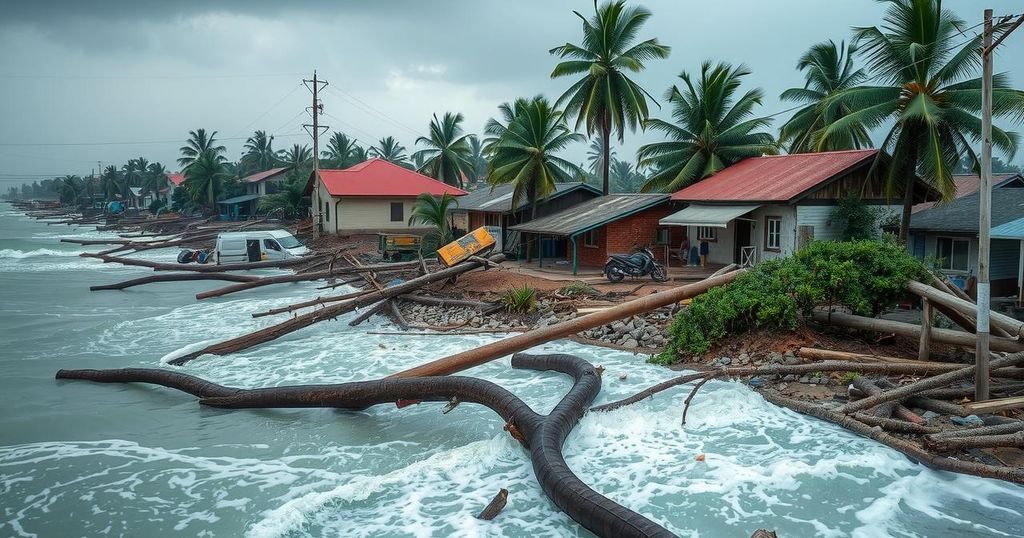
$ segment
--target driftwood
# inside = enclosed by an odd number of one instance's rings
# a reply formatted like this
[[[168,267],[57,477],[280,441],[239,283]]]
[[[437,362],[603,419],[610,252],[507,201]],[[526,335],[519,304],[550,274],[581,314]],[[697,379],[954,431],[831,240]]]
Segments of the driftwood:
[[[856,413],[852,416],[859,421],[869,425],[883,428],[885,430],[897,433],[916,434],[928,434],[940,432],[941,428],[933,427],[895,419],[874,416],[866,413]]]
[[[1018,409],[1024,407],[1024,397],[1011,397],[985,401],[981,402],[974,402],[963,405],[970,413],[990,413],[1012,409]]]
[[[539,415],[516,396],[497,384],[474,378],[456,376],[404,379],[388,379],[340,384],[242,389],[225,387],[182,373],[164,369],[96,370],[60,370],[57,379],[84,379],[102,382],[147,382],[175,388],[199,396],[203,405],[232,409],[253,408],[307,408],[328,407],[344,409],[360,409],[379,404],[427,401],[447,402],[458,401],[482,404],[495,411],[506,423],[506,427],[529,452],[535,475],[542,489],[552,502],[582,526],[600,536],[631,537],[672,537],[671,533],[653,521],[614,502],[584,484],[567,465],[562,455],[562,445],[602,387],[600,377],[592,365],[576,357],[565,355],[536,356],[517,354],[512,359],[512,368],[559,372],[574,378],[574,385],[547,416]]]
[[[762,392],[762,397],[774,404],[785,407],[802,414],[813,416],[838,425],[865,437],[870,438],[906,455],[912,460],[931,468],[989,478],[994,478],[1024,485],[1024,468],[1004,467],[960,460],[940,455],[934,455],[915,443],[889,434],[883,430],[858,421],[854,417],[808,402],[793,399],[768,392]]]
[[[943,401],[929,397],[923,394],[919,394],[904,400],[909,405],[918,408],[931,411],[942,414],[958,416],[965,416],[971,414],[963,406],[949,402]],[[881,389],[890,390],[898,387],[887,379],[881,379],[876,383]]]
[[[817,310],[812,313],[812,318],[818,322],[862,330],[867,330],[898,335],[918,339],[922,328],[918,325],[896,321],[871,318],[849,314]],[[946,329],[932,328],[932,335],[933,341],[941,343],[973,348],[977,337],[969,333]],[[1024,342],[1011,339],[992,336],[990,342],[991,351],[1010,352],[1024,351]]]
[[[872,396],[853,402],[848,403],[836,409],[836,413],[843,413],[847,414],[866,409],[886,402],[899,400],[916,395],[924,390],[946,386],[955,381],[973,378],[976,368],[971,366],[924,379]],[[1014,366],[1024,363],[1024,353],[1018,353],[990,361],[990,369],[995,369]]]
[[[399,272],[411,268],[406,264],[385,264],[381,265],[337,268],[330,270],[288,275],[278,275],[261,278],[255,281],[237,284],[218,289],[200,293],[195,296],[199,300],[221,296],[237,292],[275,284],[318,280],[344,274],[363,273],[372,274],[371,271],[392,272]]]
[[[319,297],[315,299],[282,307],[270,309],[263,312],[253,313],[251,317],[256,318],[290,312],[304,308],[322,305],[331,302],[337,302],[354,298],[373,292],[375,290],[361,290],[351,293],[335,296]]]
[[[398,324],[401,329],[406,330],[409,328],[409,324],[398,305],[395,299],[392,299],[387,301],[394,321]]]
[[[956,437],[933,438],[925,437],[925,443],[928,448],[943,452],[949,452],[970,449],[1007,447],[1024,448],[1024,432],[1018,432],[1009,434],[995,435],[967,435]]]
[[[897,404],[893,406],[892,414],[903,420],[920,425],[926,424],[927,421],[902,405]],[[855,376],[851,383],[855,387],[869,396],[880,394],[883,392],[881,388],[866,378],[859,376]]]
[[[119,263],[124,265],[146,267],[159,271],[184,271],[209,273],[270,268],[281,268],[294,266],[309,262],[309,258],[290,258],[278,260],[218,265],[210,264],[191,264],[165,263],[119,256],[113,256],[88,253],[83,253],[79,256],[99,259],[106,263]]]
[[[504,488],[501,488],[498,493],[483,510],[481,513],[476,516],[478,519],[485,520],[492,520],[503,510],[507,503],[508,490]]]
[[[1007,434],[1020,432],[1024,431],[1024,421],[1015,421],[1011,423],[955,430],[938,432],[930,435],[928,440],[939,440],[947,438],[952,438],[968,436],[977,436]]]
[[[977,313],[977,305],[973,303],[912,280],[907,286],[908,291],[927,299],[937,306],[942,305],[955,310],[976,319]],[[990,312],[990,327],[1002,331],[998,336],[1017,338],[1024,336],[1024,323],[999,312],[994,311]]]
[[[512,353],[525,350],[543,343],[568,336],[621,319],[653,310],[701,294],[714,287],[732,282],[743,271],[735,271],[730,273],[711,278],[692,284],[681,286],[620,304],[610,309],[563,321],[427,363],[395,374],[390,377],[409,377],[446,375],[473,367]]]
[[[318,322],[334,318],[340,315],[382,300],[390,299],[402,294],[412,291],[432,282],[450,278],[477,268],[479,264],[472,262],[464,262],[450,268],[419,277],[379,291],[373,289],[370,293],[336,304],[328,305],[321,309],[294,317],[278,324],[244,335],[208,346],[201,350],[187,354],[169,362],[174,365],[184,364],[204,354],[225,355],[246,349],[275,339]],[[500,254],[493,257],[493,261],[504,261],[504,256]]]
[[[349,326],[356,326],[388,307],[389,300],[381,300],[367,309],[348,323]]]
[[[480,309],[489,308],[494,304],[480,301],[457,299],[410,294],[403,294],[397,299],[415,303],[433,306],[444,307],[448,306],[455,307],[467,307]]]
[[[259,277],[247,275],[241,275],[229,273],[179,273],[159,274],[142,277],[112,284],[91,286],[89,291],[114,290],[122,290],[131,287],[153,283],[162,282],[173,282],[186,281],[209,280],[229,281],[238,282],[250,282],[258,279]]]
[[[885,356],[872,355],[859,353],[830,350],[817,348],[801,347],[798,351],[799,357],[803,358],[821,360],[841,360],[852,361],[875,362],[901,363],[906,362],[917,362],[913,359]]]

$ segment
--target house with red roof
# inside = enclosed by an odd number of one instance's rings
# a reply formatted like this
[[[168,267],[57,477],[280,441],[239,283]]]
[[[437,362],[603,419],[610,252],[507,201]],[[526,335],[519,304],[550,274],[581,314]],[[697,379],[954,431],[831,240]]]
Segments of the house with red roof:
[[[166,173],[166,182],[163,188],[159,189],[159,193],[164,200],[170,203],[174,193],[175,189],[179,187],[185,180],[184,174],[179,173]]]
[[[253,174],[242,178],[241,183],[245,185],[247,195],[257,195],[260,197],[270,194],[276,193],[279,189],[287,180],[287,172],[291,169],[288,167],[277,167],[271,169]]]
[[[850,194],[875,207],[879,233],[882,223],[898,219],[902,210],[901,195],[890,198],[884,178],[877,174],[870,174],[871,165],[880,154],[874,149],[754,157],[743,160],[710,177],[674,193],[671,198],[674,202],[686,204],[685,208],[659,220],[662,226],[683,227],[693,247],[705,242],[708,246],[708,262],[721,264],[734,263],[750,265],[760,260],[789,255],[812,239],[829,240],[841,238],[842,226],[833,216],[835,206]],[[939,193],[919,178],[915,184],[914,203],[938,200]]]
[[[409,231],[421,228],[408,222],[417,197],[425,192],[438,197],[445,194],[457,197],[467,195],[466,191],[381,159],[374,158],[343,170],[320,170],[311,174],[306,187],[306,194],[310,196],[314,217],[324,234],[347,234]]]

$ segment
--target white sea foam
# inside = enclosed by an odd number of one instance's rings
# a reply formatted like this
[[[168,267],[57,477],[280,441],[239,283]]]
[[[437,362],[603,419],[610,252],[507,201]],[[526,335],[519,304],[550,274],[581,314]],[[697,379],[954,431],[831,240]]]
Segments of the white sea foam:
[[[79,256],[82,251],[57,250],[46,248],[41,248],[29,251],[25,251],[14,249],[0,249],[0,259],[21,259],[44,256],[59,257]]]

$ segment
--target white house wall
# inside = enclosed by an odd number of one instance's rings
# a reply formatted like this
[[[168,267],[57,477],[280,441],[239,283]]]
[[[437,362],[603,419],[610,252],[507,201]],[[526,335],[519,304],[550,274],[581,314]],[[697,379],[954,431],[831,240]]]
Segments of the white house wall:
[[[408,220],[415,204],[415,198],[378,198],[356,197],[334,197],[321,190],[318,194],[321,206],[321,212],[325,211],[330,220],[323,220],[324,232],[330,234],[338,232],[351,233],[375,233],[379,231],[399,231],[422,230],[423,225],[410,226]],[[392,202],[401,202],[403,206],[403,219],[399,221],[390,221]],[[322,207],[326,201],[328,208]]]
[[[754,222],[752,233],[752,242],[757,248],[757,260],[771,259],[792,254],[796,248],[798,225],[798,207],[787,205],[765,205],[752,212],[749,216]],[[781,229],[780,248],[778,252],[765,250],[766,242],[765,232],[766,228],[766,220],[767,216],[781,217]]]

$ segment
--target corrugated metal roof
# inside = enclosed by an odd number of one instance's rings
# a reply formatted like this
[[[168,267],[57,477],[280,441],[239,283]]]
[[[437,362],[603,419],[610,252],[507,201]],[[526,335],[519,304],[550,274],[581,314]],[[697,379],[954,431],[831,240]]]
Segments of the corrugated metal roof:
[[[721,171],[715,175],[672,194],[672,200],[698,202],[788,202],[803,193],[857,166],[871,161],[878,154],[876,149],[754,157],[745,159]]]
[[[730,221],[756,209],[761,205],[751,205],[733,206],[692,204],[687,207],[660,220],[659,224],[674,226],[705,226],[726,228]]]
[[[372,196],[415,197],[425,193],[438,196],[446,193],[453,196],[462,196],[467,194],[465,191],[411,170],[399,166],[382,159],[375,158],[342,170],[319,170],[319,176],[331,196]],[[307,193],[312,187],[307,184]]]
[[[257,183],[278,175],[290,169],[287,167],[277,167],[250,175],[242,179],[242,181],[253,183]]]
[[[178,186],[185,181],[184,175],[179,173],[169,173],[166,174],[169,181],[176,186]]]
[[[669,194],[611,194],[589,200],[561,211],[521,224],[510,227],[511,230],[562,236],[568,236],[595,228],[668,201]]]
[[[510,184],[502,184],[491,187],[485,187],[478,189],[459,199],[459,205],[458,210],[467,210],[506,213],[512,211],[511,200],[514,186]],[[543,200],[550,200],[577,189],[585,189],[590,190],[596,194],[601,194],[598,189],[580,182],[567,182],[565,183],[555,183],[555,191],[550,194]],[[524,196],[515,210],[523,209],[528,206],[528,201]]]
[[[1013,239],[1024,240],[1024,217],[1017,219],[992,228],[989,236],[994,239]]]
[[[955,185],[955,198],[960,198],[974,193],[979,190],[980,182],[980,176],[972,174],[958,174],[953,176],[953,180]],[[1021,174],[993,174],[992,179],[992,183],[995,189],[1012,178],[1019,177]],[[917,212],[934,206],[938,202],[925,202],[914,205],[912,211]]]
[[[243,195],[223,200],[216,202],[219,204],[224,204],[228,205],[246,202],[257,199],[261,196],[257,194],[249,194],[247,195]]]
[[[976,192],[953,201],[912,214],[910,225],[911,231],[926,232],[948,232],[977,234],[979,229],[980,193]],[[1024,217],[1024,188],[1007,188],[999,188],[991,197],[991,221],[993,226],[998,226]]]

